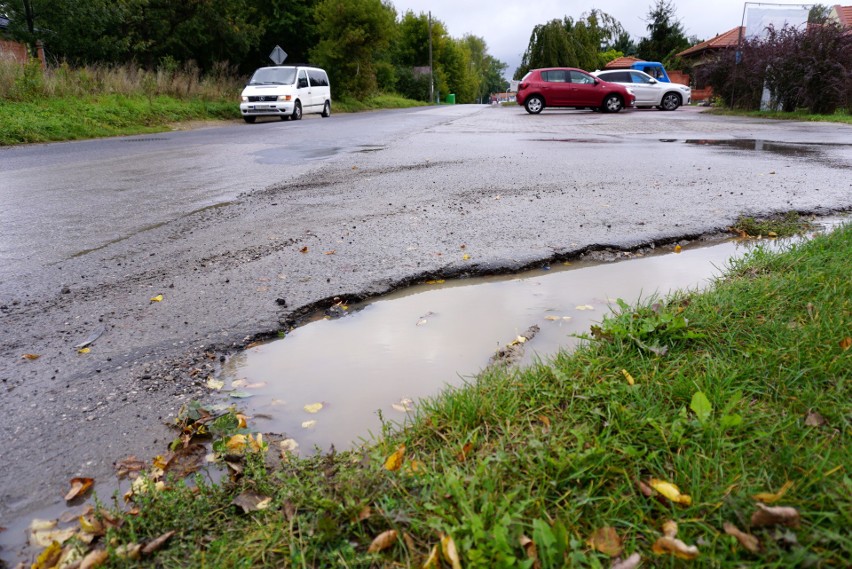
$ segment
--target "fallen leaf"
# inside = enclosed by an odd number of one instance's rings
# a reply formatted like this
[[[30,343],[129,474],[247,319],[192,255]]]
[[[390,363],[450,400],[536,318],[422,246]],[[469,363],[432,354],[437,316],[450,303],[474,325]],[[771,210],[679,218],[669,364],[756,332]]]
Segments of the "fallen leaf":
[[[451,536],[446,535],[441,538],[441,547],[443,558],[450,563],[453,569],[461,569],[461,562],[454,542]]]
[[[729,535],[734,536],[741,545],[749,551],[753,553],[758,553],[760,548],[759,540],[754,536],[742,531],[733,524],[726,521],[723,525],[724,531]]]
[[[621,539],[614,528],[610,526],[605,526],[595,530],[587,541],[588,545],[594,549],[611,557],[617,557],[622,553],[623,549]]]
[[[62,554],[62,547],[60,543],[54,541],[45,548],[38,556],[34,564],[31,565],[31,569],[51,569],[55,567],[59,560]]]
[[[424,283],[428,285],[444,284],[446,280],[442,279],[438,279],[434,280],[429,280]]]
[[[161,302],[163,299],[164,298],[162,294],[160,294],[155,296],[150,299],[151,302]]]
[[[576,309],[582,311],[590,310],[594,310],[594,307],[590,305],[580,305],[576,306]]]
[[[140,460],[135,456],[131,455],[124,459],[118,461],[113,465],[116,471],[116,475],[120,478],[123,478],[127,476],[133,476],[137,473],[145,468],[145,462]]]
[[[135,543],[120,545],[115,551],[116,556],[122,559],[136,560],[141,557],[141,551],[142,547],[141,544]]]
[[[413,400],[409,398],[403,398],[397,403],[392,404],[392,408],[398,411],[403,412],[408,412],[413,410]]]
[[[679,244],[675,246],[674,251],[676,253],[680,253],[682,249],[682,248]]]
[[[39,355],[41,354],[27,353],[22,355],[22,358],[29,360],[35,360],[42,356]]]
[[[690,495],[682,494],[677,486],[669,482],[653,478],[649,480],[649,484],[652,488],[671,501],[677,503],[688,506],[693,502]]]
[[[95,480],[91,478],[75,477],[70,480],[71,487],[70,489],[64,498],[67,502],[85,494],[92,486]]]
[[[233,391],[229,393],[229,397],[234,398],[243,399],[252,397],[254,395],[253,394],[243,391]]]
[[[541,567],[537,555],[537,549],[534,541],[525,535],[521,535],[519,539],[519,543],[524,550],[528,559],[532,560],[534,569]]]
[[[621,372],[624,376],[628,383],[628,384],[632,386],[635,385],[635,381],[633,377],[626,369],[622,369]]]
[[[319,412],[323,407],[323,403],[314,403],[312,404],[308,404],[303,407],[303,408],[306,412],[314,414]]]
[[[142,554],[146,556],[150,555],[160,549],[176,532],[173,530],[163,534],[156,538],[148,542],[142,549]]]
[[[812,411],[807,414],[804,425],[812,427],[819,427],[823,426],[827,424],[827,422],[823,416],[819,413],[815,411]]]
[[[295,439],[289,438],[279,442],[279,447],[283,458],[287,454],[294,454],[298,453],[299,445]]]
[[[226,442],[226,447],[229,453],[234,454],[239,454],[243,453],[246,447],[247,443],[247,439],[246,435],[242,434],[237,434],[230,437]]]
[[[473,448],[473,444],[470,442],[468,442],[463,445],[462,450],[458,453],[456,458],[459,462],[463,462],[466,460],[467,456]]]
[[[470,260],[471,256],[469,254],[465,253],[462,258],[465,261]]]
[[[759,493],[752,496],[753,499],[763,503],[770,504],[779,501],[794,484],[794,482],[787,480],[777,492],[773,493]]]
[[[48,547],[55,542],[61,544],[78,534],[78,530],[73,527],[61,529],[55,529],[56,521],[53,521],[51,528],[33,530],[32,523],[30,527],[29,543],[43,548]]]
[[[839,344],[840,346],[844,351],[850,349],[851,346],[852,348],[852,337],[845,337]]]
[[[766,235],[771,238],[777,238],[778,236],[777,232],[771,231]]]
[[[80,564],[80,569],[96,569],[105,563],[109,556],[106,550],[95,550],[88,553],[83,559]]]
[[[387,530],[375,537],[368,548],[367,553],[373,553],[380,552],[393,546],[397,541],[398,534],[396,530]]]
[[[404,457],[406,448],[406,444],[401,444],[386,460],[384,464],[384,468],[389,471],[395,471],[399,469],[404,461]]]
[[[78,353],[83,354],[87,354],[91,352],[91,349],[87,347],[77,350]]]
[[[646,497],[652,497],[658,494],[653,490],[653,489],[641,480],[636,479],[634,482],[638,490]]]
[[[206,453],[206,448],[200,444],[190,444],[179,449],[173,453],[162,470],[171,474],[177,478],[185,478],[199,470],[203,463],[204,457]]]
[[[770,507],[760,503],[756,503],[758,509],[751,515],[751,527],[759,527],[781,525],[793,528],[799,527],[800,522],[800,517],[798,512],[795,508],[789,507]]]
[[[439,545],[435,545],[432,549],[429,555],[423,565],[421,569],[440,569]]]
[[[623,560],[615,560],[610,569],[636,569],[641,562],[641,557],[639,553],[632,553],[627,559]]]
[[[363,521],[370,518],[372,514],[371,506],[367,505],[362,509],[356,517],[355,521],[358,522]]]
[[[268,508],[273,498],[264,496],[251,491],[244,491],[232,500],[231,504],[240,507],[245,514],[256,511],[264,510]]]
[[[222,389],[225,385],[224,381],[217,380],[211,377],[206,381],[206,387],[212,390],[216,390],[217,391]]]
[[[301,427],[304,429],[308,429],[313,427],[317,424],[317,420],[309,420],[301,423]]]
[[[562,319],[558,316],[552,315],[548,315],[544,317],[546,318],[545,319],[549,321],[558,321]]]
[[[334,250],[331,250],[324,252],[324,255],[333,255],[337,252]]]
[[[308,252],[308,248],[307,246],[303,246],[299,251],[300,253],[304,253],[303,254]]]
[[[547,416],[543,415],[538,415],[538,419],[544,424],[547,429],[551,429],[551,422],[549,418]]]
[[[663,536],[657,539],[652,547],[652,551],[657,555],[668,554],[673,555],[681,559],[689,560],[694,559],[699,555],[699,551],[697,547],[693,545],[689,546],[682,541],[676,538],[678,530],[677,525],[674,521],[666,521],[663,526]]]
[[[82,560],[86,551],[79,547],[69,544],[63,548],[62,553],[56,565],[56,569],[61,569],[78,568]],[[91,543],[84,540],[81,540],[85,543]]]

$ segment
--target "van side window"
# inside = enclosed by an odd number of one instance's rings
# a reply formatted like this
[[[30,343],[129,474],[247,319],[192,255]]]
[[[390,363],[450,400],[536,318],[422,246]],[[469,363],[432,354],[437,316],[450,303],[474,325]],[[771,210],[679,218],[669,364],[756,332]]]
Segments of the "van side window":
[[[297,89],[298,88],[306,88],[309,86],[307,77],[304,70],[303,70],[299,72]]]
[[[310,80],[311,86],[323,87],[328,86],[328,81],[325,73],[319,70],[308,70],[308,75]]]

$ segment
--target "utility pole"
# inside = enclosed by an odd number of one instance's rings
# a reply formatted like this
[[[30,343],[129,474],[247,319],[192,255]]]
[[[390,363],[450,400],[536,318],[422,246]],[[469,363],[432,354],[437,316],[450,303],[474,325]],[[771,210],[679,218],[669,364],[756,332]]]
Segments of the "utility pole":
[[[434,103],[434,80],[433,71],[432,48],[432,29],[431,10],[428,14],[429,56],[430,80],[430,103]]]

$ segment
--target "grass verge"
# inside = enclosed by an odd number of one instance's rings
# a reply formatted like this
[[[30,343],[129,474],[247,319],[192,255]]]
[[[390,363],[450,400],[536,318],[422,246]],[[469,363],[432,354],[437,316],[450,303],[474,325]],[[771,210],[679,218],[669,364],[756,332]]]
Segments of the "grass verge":
[[[408,99],[395,94],[379,94],[363,100],[358,100],[350,98],[343,98],[335,100],[333,104],[335,112],[357,112],[382,109],[388,109],[409,108],[428,105],[431,103]]]
[[[791,120],[813,122],[834,122],[839,123],[852,124],[852,113],[842,109],[832,114],[814,114],[803,111],[786,112],[776,111],[753,111],[735,110],[715,107],[706,111],[712,114],[731,116],[743,116],[755,118],[764,118],[782,120]]]
[[[849,379],[852,374],[852,281],[849,277],[852,226],[848,225],[777,255],[759,249],[730,265],[727,276],[704,293],[682,294],[632,307],[624,304],[591,330],[588,344],[525,370],[489,369],[468,385],[420,403],[414,420],[398,431],[388,426],[376,444],[363,450],[299,459],[285,452],[274,468],[269,465],[282,451],[275,441],[252,438],[233,411],[212,423],[196,408],[185,416],[184,442],[201,430],[217,434],[213,449],[230,464],[232,480],[213,485],[198,476],[191,484],[173,480],[165,490],[138,482],[131,513],[91,514],[110,529],[102,530],[111,565],[120,566],[128,556],[159,567],[610,567],[613,557],[641,556],[644,567],[842,567],[852,558],[852,498]],[[767,513],[758,503],[784,510]],[[150,540],[170,535],[165,546]]]

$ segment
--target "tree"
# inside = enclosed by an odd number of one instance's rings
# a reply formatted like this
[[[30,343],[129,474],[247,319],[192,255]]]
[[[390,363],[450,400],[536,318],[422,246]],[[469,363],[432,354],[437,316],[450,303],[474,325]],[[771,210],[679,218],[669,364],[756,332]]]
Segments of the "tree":
[[[270,64],[269,55],[277,44],[288,54],[285,64],[308,63],[310,50],[317,42],[317,34],[314,13],[319,0],[252,0],[253,9],[258,19],[258,26],[262,29],[257,44],[250,49],[241,63],[240,67],[245,72],[253,71],[257,67]]]
[[[668,59],[673,57],[679,52],[690,46],[689,41],[686,37],[681,23],[675,17],[676,10],[670,0],[657,0],[656,5],[650,7],[647,22],[648,37],[643,37],[639,42],[637,52],[638,57],[650,61],[659,61],[666,64]]]
[[[396,33],[396,12],[392,5],[376,0],[321,0],[315,10],[316,31],[320,40],[310,52],[313,61],[327,70],[336,96],[345,95],[362,98],[378,90],[377,69],[379,63],[391,61],[388,50]]]

